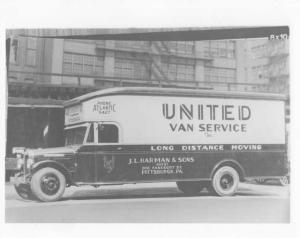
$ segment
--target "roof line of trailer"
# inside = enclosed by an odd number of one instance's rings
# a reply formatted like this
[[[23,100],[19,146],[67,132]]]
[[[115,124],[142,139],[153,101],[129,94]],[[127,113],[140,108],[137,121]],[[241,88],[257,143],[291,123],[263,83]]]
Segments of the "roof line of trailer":
[[[151,96],[166,96],[189,97],[210,97],[229,98],[252,99],[278,100],[286,100],[287,96],[282,94],[264,93],[237,92],[227,91],[204,90],[192,89],[163,88],[151,87],[120,87],[114,88],[101,90],[83,95],[79,97],[75,98],[64,103],[64,106],[67,107],[95,98],[99,97],[117,95],[133,95],[146,96],[144,95]]]

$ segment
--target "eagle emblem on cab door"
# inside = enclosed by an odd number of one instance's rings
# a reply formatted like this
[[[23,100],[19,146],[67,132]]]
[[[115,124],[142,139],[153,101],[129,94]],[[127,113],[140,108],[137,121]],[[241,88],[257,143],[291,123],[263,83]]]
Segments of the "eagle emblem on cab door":
[[[105,170],[106,168],[107,173],[111,173],[113,170],[115,166],[115,160],[114,156],[104,156],[103,158],[104,166]]]

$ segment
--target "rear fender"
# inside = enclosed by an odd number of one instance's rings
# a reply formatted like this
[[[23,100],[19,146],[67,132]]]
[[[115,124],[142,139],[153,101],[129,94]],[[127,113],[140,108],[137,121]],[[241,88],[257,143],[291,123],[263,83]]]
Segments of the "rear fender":
[[[231,159],[223,159],[218,163],[216,164],[211,172],[210,177],[212,179],[214,174],[220,167],[227,166],[233,167],[238,173],[240,178],[240,181],[244,181],[246,176],[245,172],[243,168],[240,163],[235,160]]]

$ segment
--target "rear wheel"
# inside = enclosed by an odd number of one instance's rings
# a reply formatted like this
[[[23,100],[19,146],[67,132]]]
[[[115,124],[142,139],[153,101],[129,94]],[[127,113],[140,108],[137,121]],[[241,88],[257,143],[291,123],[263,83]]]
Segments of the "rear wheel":
[[[205,183],[200,181],[179,181],[177,182],[176,183],[179,190],[180,190],[187,195],[196,195],[205,187]]]
[[[31,183],[31,189],[33,193],[40,201],[49,202],[56,201],[61,198],[64,192],[66,185],[66,180],[63,174],[59,171],[53,168],[52,168],[46,167],[48,168],[43,168],[39,170],[32,176]]]
[[[220,168],[214,173],[211,183],[211,188],[214,193],[220,196],[232,196],[236,191],[238,187],[239,181],[239,175],[237,171],[232,167],[228,166],[224,166]]]

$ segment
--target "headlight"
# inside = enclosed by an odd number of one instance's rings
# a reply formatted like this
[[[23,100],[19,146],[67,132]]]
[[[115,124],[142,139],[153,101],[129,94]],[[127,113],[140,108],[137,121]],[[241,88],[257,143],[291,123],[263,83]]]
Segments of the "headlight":
[[[27,149],[25,153],[25,157],[27,158],[26,161],[26,168],[28,169],[32,168],[31,167],[34,163],[34,151],[30,149]]]
[[[34,159],[33,158],[29,158],[29,160],[28,158],[26,163],[28,170],[34,163]]]
[[[18,158],[17,163],[17,168],[19,169],[23,166],[24,162],[24,159],[20,158]]]

